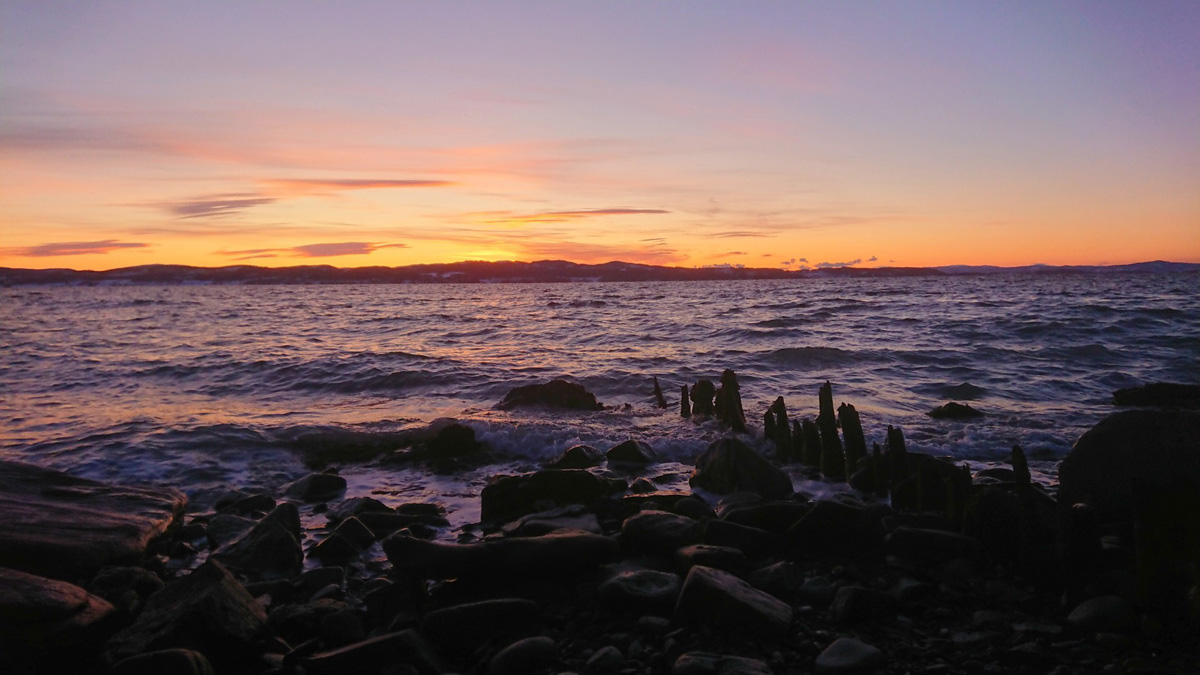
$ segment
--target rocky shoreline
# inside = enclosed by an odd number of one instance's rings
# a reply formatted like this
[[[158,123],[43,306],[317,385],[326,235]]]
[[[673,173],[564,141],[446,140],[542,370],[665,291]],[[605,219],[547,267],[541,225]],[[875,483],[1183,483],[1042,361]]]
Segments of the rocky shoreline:
[[[832,389],[823,386],[815,419],[790,418],[781,398],[762,417],[777,456],[765,458],[739,439],[747,427],[734,374],[727,370],[718,387],[704,380],[681,395],[681,414],[714,416],[731,429],[698,458],[690,477],[658,475],[654,448],[634,439],[602,451],[579,445],[535,473],[494,477],[480,495],[482,523],[450,541],[444,507],[428,503],[387,505],[365,494],[346,494],[346,481],[330,467],[267,494],[229,493],[209,512],[185,514],[186,498],[176,491],[106,485],[10,461],[0,466],[0,671],[12,673],[263,673],[673,673],[678,675],[800,673],[1200,673],[1200,413],[1154,399],[1159,408],[1116,412],[1082,437],[1062,464],[1057,497],[1031,481],[1021,448],[1013,448],[1012,468],[976,472],[906,449],[900,429],[889,429],[887,447],[867,447],[853,406],[833,410]],[[426,463],[439,472],[478,464],[488,451],[467,427],[445,423],[377,461]],[[783,464],[798,466],[814,479],[848,480],[855,489],[821,501],[794,491]],[[551,382],[547,401],[527,387],[505,400],[512,405],[566,402],[575,410],[595,409],[594,396]],[[319,532],[301,529],[313,517],[327,522]]]

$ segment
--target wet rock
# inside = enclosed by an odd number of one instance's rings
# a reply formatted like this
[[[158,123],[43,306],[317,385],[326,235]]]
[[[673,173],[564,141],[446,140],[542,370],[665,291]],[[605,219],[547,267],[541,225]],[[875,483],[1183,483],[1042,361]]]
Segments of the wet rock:
[[[482,545],[491,553],[493,569],[496,573],[511,578],[570,576],[619,559],[621,555],[621,544],[614,538],[586,532],[567,530],[560,530],[542,536],[505,538],[488,540]]]
[[[781,548],[782,542],[781,538],[764,530],[723,520],[711,520],[706,523],[703,543],[717,546],[732,547],[738,549],[749,559],[756,559],[766,557],[775,553]]]
[[[597,673],[610,673],[618,671],[625,660],[624,654],[616,646],[608,645],[597,650],[585,663],[585,671]]]
[[[272,495],[264,493],[251,493],[240,491],[230,491],[217,500],[214,506],[215,510],[219,513],[234,514],[243,516],[266,513],[276,507],[276,501]]]
[[[749,491],[757,493],[767,499],[777,499],[790,496],[793,492],[791,480],[786,473],[763,458],[743,442],[734,438],[723,438],[712,443],[696,461],[696,467],[689,482],[693,486],[721,494],[739,491]]]
[[[237,538],[253,527],[256,521],[248,517],[226,514],[219,514],[211,517],[206,530],[206,538],[211,548],[215,549]]]
[[[117,567],[104,569],[88,584],[88,591],[108,601],[126,617],[130,619],[140,611],[146,599],[164,586],[163,581],[153,573],[141,567]]]
[[[327,519],[334,524],[351,517],[357,516],[364,512],[389,513],[393,512],[392,508],[373,498],[360,496],[347,499],[331,507],[325,514]]]
[[[386,535],[405,528],[443,528],[451,526],[449,520],[442,515],[419,513],[412,513],[363,511],[356,516],[359,521],[379,537]]]
[[[204,655],[196,651],[184,649],[167,649],[134,656],[116,663],[109,672],[109,675],[161,675],[167,673],[174,675],[216,675],[212,665]]]
[[[537,628],[541,622],[539,610],[536,603],[530,600],[513,598],[503,598],[463,604],[431,611],[421,621],[421,633],[434,644],[459,649],[463,649],[500,636],[524,634]]]
[[[715,518],[717,516],[704,500],[694,496],[684,496],[674,502],[669,509],[673,513],[697,520],[703,520]]]
[[[739,576],[746,571],[748,564],[745,554],[739,549],[728,547],[703,544],[696,544],[680,548],[675,553],[675,565],[684,574],[694,566],[701,565],[728,572]]]
[[[412,458],[421,461],[454,460],[480,454],[488,451],[487,445],[477,440],[474,429],[456,422],[448,425],[438,431],[431,439],[414,449]]]
[[[395,533],[383,541],[383,549],[391,565],[397,570],[423,578],[438,579],[478,576],[488,570],[494,559],[492,552],[480,544],[458,544],[423,540],[404,533]]]
[[[330,598],[317,600],[300,604],[287,604],[272,608],[267,619],[267,629],[270,634],[281,637],[295,644],[317,637],[320,629],[321,621],[327,616],[347,608],[346,603]]]
[[[314,556],[326,563],[348,562],[355,559],[375,541],[375,534],[355,517],[350,517],[341,521],[337,527],[325,539],[312,549],[310,555]]]
[[[555,408],[571,410],[592,411],[602,410],[603,406],[597,402],[596,397],[581,385],[557,379],[544,384],[536,384],[517,387],[509,391],[504,398],[496,407],[501,410],[509,410],[520,407],[535,407]]]
[[[829,620],[836,625],[851,625],[866,621],[881,620],[890,616],[894,612],[895,601],[893,597],[881,591],[855,586],[845,586],[838,589],[829,610]]]
[[[289,578],[298,575],[302,567],[303,553],[299,540],[300,523],[298,509],[292,504],[286,502],[281,504],[247,531],[212,554],[212,558],[219,561],[229,568],[257,579],[276,578]]]
[[[489,675],[520,675],[540,670],[554,664],[557,659],[557,647],[551,638],[538,636],[519,640],[504,648],[493,657],[488,668]]]
[[[672,667],[671,675],[772,675],[773,672],[769,666],[761,661],[744,657],[717,654],[706,652],[688,652],[678,657]]]
[[[115,614],[113,606],[107,601],[73,584],[0,567],[0,655],[0,668],[8,672],[23,673],[66,662],[97,646],[110,634],[111,620]]]
[[[702,566],[695,566],[689,572],[682,589],[674,613],[675,620],[682,623],[707,624],[746,634],[779,637],[787,633],[792,619],[792,608],[778,599],[753,587],[729,573]]]
[[[657,491],[657,486],[650,480],[644,477],[639,477],[630,485],[630,491],[636,494],[649,494]]]
[[[317,675],[342,675],[346,673],[383,673],[399,664],[411,665],[419,675],[436,675],[445,671],[438,658],[420,636],[413,629],[382,635],[360,642],[300,659],[300,664],[308,672]]]
[[[629,439],[608,450],[605,455],[609,464],[634,465],[642,466],[658,462],[658,455],[649,444],[637,440]]]
[[[325,645],[334,646],[344,646],[362,641],[367,637],[361,614],[357,610],[346,608],[325,615],[320,621],[318,629],[318,634]]]
[[[319,502],[334,499],[343,494],[346,488],[346,480],[335,473],[314,473],[285,485],[281,490],[285,497],[305,502]]]
[[[1083,602],[1072,610],[1067,619],[1067,623],[1077,630],[1089,633],[1130,633],[1138,626],[1138,617],[1129,602],[1118,596],[1101,596]]]
[[[966,404],[960,404],[956,402],[949,402],[932,410],[927,413],[931,418],[938,419],[966,420],[984,417],[984,413],[977,410]]]
[[[292,582],[301,597],[308,597],[320,590],[330,586],[340,587],[344,585],[346,578],[346,572],[344,568],[339,566],[330,566],[311,569],[303,573]]]
[[[592,446],[580,444],[570,447],[556,458],[547,464],[547,468],[558,469],[584,469],[597,466],[605,462],[605,454]]]
[[[602,583],[597,590],[597,596],[602,605],[612,610],[645,614],[670,614],[677,602],[682,585],[682,579],[676,574],[654,570],[632,570],[619,573]]]
[[[1150,494],[1173,483],[1200,484],[1200,411],[1128,410],[1110,415],[1080,437],[1061,464],[1059,470],[1059,501],[1064,504],[1087,503],[1094,509],[1100,522],[1133,517],[1136,510],[1135,486],[1143,493]]]
[[[150,542],[178,522],[186,504],[186,497],[177,490],[126,487],[77,478],[67,474],[13,461],[0,461],[0,539],[0,565],[46,577],[72,580],[90,578],[101,568],[108,565],[135,564],[141,560]]]
[[[1153,383],[1142,386],[1118,390],[1113,395],[1113,401],[1115,405],[1128,406],[1150,406],[1166,408],[1200,408],[1200,385],[1190,384],[1164,383]]]
[[[512,476],[494,476],[481,492],[481,519],[486,522],[504,522],[544,510],[547,503],[557,507],[571,504],[582,504],[590,507],[603,497],[624,491],[628,485],[622,480],[602,478],[584,470],[550,469],[527,474]]]
[[[868,555],[879,550],[883,542],[883,533],[879,525],[869,519],[863,509],[833,500],[825,500],[816,503],[812,509],[787,532],[788,543],[795,555],[830,556],[859,556]]]
[[[623,523],[620,536],[622,545],[628,550],[666,557],[670,557],[681,547],[700,542],[703,536],[704,523],[671,513],[656,511],[644,511],[626,519]]]
[[[528,515],[506,524],[500,530],[507,536],[527,537],[544,535],[557,530],[575,530],[599,534],[601,529],[597,516],[581,505],[570,505],[565,507]]]
[[[113,637],[106,645],[106,655],[111,663],[140,653],[171,648],[193,649],[223,662],[243,662],[255,654],[254,644],[267,620],[263,610],[229,572],[218,562],[210,560],[187,575],[171,583],[147,599],[145,607],[133,624]]]
[[[817,658],[815,663],[817,672],[826,673],[849,673],[868,672],[882,665],[885,660],[882,652],[875,647],[852,638],[839,638],[827,647]]]

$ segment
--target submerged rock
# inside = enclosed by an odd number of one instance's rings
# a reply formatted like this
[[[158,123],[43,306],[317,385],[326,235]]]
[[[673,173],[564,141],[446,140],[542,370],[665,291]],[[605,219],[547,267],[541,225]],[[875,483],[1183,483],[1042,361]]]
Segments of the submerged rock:
[[[986,415],[967,404],[960,404],[956,402],[949,402],[930,411],[928,415],[935,419],[950,419],[961,420],[978,418]]]
[[[792,481],[784,471],[763,458],[743,442],[735,438],[723,438],[712,443],[696,461],[696,467],[689,481],[692,486],[701,488],[720,494],[741,491],[754,492],[768,499],[777,499],[789,496],[793,493]]]
[[[522,386],[512,389],[496,407],[501,410],[510,410],[514,408],[536,406],[541,407],[588,411],[602,410],[604,406],[597,402],[596,397],[581,385],[560,379],[556,379],[547,383]]]
[[[151,540],[165,533],[182,515],[187,499],[181,492],[173,489],[154,490],[101,483],[19,462],[0,461],[0,542],[0,565],[47,577],[73,580],[90,578],[103,566],[117,564],[132,564],[140,562]]]

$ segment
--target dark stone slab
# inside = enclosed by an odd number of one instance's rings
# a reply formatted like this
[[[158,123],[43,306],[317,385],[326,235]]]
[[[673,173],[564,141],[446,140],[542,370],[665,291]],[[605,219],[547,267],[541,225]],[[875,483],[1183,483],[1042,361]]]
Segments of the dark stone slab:
[[[103,566],[139,562],[151,540],[162,534],[180,518],[186,504],[186,497],[177,490],[118,486],[85,479],[19,462],[0,461],[0,544],[0,565],[48,577],[68,580],[89,579]]]
[[[110,620],[115,614],[113,605],[73,584],[0,567],[0,656],[0,671],[8,673],[25,673],[69,660],[73,653],[96,648],[110,633]]]
[[[753,587],[729,573],[702,566],[691,567],[675,608],[674,619],[681,623],[718,626],[728,630],[748,635],[781,637],[788,632],[793,616],[793,609],[786,603]]]

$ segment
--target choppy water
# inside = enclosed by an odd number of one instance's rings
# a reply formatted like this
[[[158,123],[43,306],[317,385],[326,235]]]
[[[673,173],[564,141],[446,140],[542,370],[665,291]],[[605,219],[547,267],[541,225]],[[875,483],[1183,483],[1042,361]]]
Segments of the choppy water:
[[[1200,295],[1196,274],[597,284],[475,285],[21,287],[0,289],[0,454],[99,478],[174,483],[200,499],[222,488],[272,486],[305,473],[295,451],[312,443],[388,442],[395,432],[447,415],[465,420],[497,449],[503,465],[458,478],[430,477],[413,468],[351,467],[344,471],[360,490],[377,489],[399,500],[470,497],[490,472],[528,468],[580,441],[605,449],[629,436],[648,441],[670,460],[688,462],[722,431],[678,417],[678,386],[732,368],[739,374],[746,412],[753,424],[776,396],[784,395],[793,414],[815,415],[817,388],[827,379],[834,383],[835,401],[853,403],[861,413],[869,441],[882,441],[887,424],[901,426],[914,449],[982,462],[1005,457],[1014,442],[1048,467],[1088,428],[1111,411],[1111,391],[1152,381],[1200,382]],[[597,413],[560,415],[491,409],[510,387],[566,376],[585,385],[612,409]],[[989,416],[969,423],[931,420],[925,412],[949,400],[962,400],[964,382],[979,390],[970,403]],[[672,408],[654,409],[650,381],[657,374]]]

